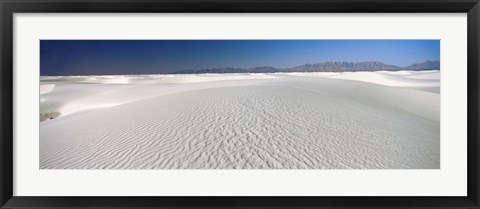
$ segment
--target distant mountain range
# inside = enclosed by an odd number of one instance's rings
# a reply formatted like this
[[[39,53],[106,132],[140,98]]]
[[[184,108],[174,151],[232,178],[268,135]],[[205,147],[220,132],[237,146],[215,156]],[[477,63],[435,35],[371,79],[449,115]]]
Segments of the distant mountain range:
[[[366,61],[364,62],[325,62],[314,64],[307,64],[289,68],[276,68],[269,66],[252,67],[247,69],[241,68],[225,67],[221,68],[201,69],[195,69],[183,70],[172,72],[175,74],[190,74],[213,73],[261,73],[284,72],[344,72],[367,71],[388,71],[411,70],[421,71],[422,70],[440,70],[440,61],[429,61],[418,63],[413,64],[405,67],[401,67],[393,65],[389,65],[381,62],[375,61]]]

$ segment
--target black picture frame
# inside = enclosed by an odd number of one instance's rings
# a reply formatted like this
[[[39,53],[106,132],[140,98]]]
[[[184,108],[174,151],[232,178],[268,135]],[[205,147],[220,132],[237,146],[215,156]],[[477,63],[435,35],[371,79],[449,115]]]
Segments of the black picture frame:
[[[233,0],[229,1],[209,0],[89,0],[82,1],[76,0],[71,1],[63,0],[0,0],[1,16],[1,51],[0,61],[2,69],[0,75],[1,84],[0,96],[2,100],[0,113],[2,119],[0,151],[0,202],[1,208],[184,208],[470,208],[479,208],[479,134],[480,128],[478,123],[479,113],[479,63],[480,57],[479,48],[479,22],[480,5],[478,0],[335,0]],[[467,13],[468,23],[468,155],[467,197],[418,197],[414,196],[404,197],[310,197],[126,197],[36,197],[13,196],[13,120],[13,106],[13,13],[81,13],[85,12],[95,13],[152,13],[156,12],[167,13],[206,12],[221,13],[255,13],[259,12],[274,13],[288,12],[305,13],[439,13]]]

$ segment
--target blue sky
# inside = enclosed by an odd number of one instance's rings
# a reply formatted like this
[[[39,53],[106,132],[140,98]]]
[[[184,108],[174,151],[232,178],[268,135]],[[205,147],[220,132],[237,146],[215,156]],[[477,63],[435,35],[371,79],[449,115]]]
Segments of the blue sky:
[[[329,61],[346,61],[350,62],[371,61],[378,61],[403,67],[415,63],[431,60],[440,60],[440,40],[435,40],[40,40],[40,67],[41,75],[92,75],[115,74],[137,74],[168,73],[184,69],[195,69],[225,67],[235,67],[246,68],[258,66],[271,66],[279,68],[286,68],[310,63],[311,64]]]

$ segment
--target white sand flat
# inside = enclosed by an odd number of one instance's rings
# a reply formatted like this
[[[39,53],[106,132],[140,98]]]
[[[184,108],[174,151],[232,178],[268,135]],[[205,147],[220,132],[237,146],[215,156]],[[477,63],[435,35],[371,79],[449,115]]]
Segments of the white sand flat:
[[[41,85],[56,84],[51,92],[41,95],[41,110],[51,110],[64,111],[60,117],[40,123],[40,169],[347,169],[351,168],[358,169],[439,169],[440,162],[440,94],[416,88],[439,88],[439,71],[425,72],[406,72],[330,73],[323,76],[318,73],[226,74],[125,76],[129,83],[107,82],[108,78],[122,81],[121,76],[101,77],[42,77]],[[388,80],[398,83],[386,86]]]

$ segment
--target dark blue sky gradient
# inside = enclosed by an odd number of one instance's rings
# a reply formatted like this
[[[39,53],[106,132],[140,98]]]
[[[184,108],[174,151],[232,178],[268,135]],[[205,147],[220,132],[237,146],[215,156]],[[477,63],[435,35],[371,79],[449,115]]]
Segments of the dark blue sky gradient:
[[[279,68],[292,67],[309,63],[312,64],[327,61],[347,61],[351,62],[368,61],[379,61],[401,67],[420,62],[440,59],[440,40],[435,40],[40,40],[40,69],[41,75],[94,75],[117,74],[142,74],[169,73],[179,70],[224,67],[235,67],[246,68],[260,66],[271,66]]]

